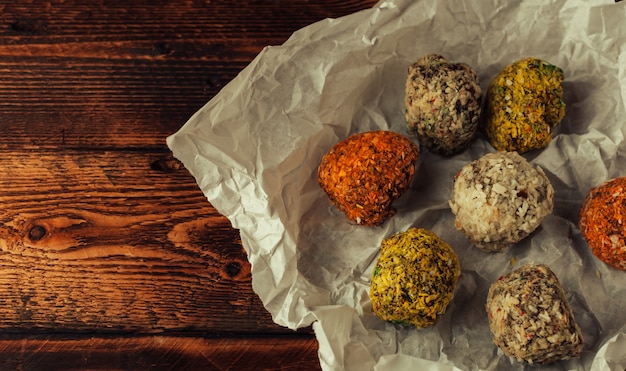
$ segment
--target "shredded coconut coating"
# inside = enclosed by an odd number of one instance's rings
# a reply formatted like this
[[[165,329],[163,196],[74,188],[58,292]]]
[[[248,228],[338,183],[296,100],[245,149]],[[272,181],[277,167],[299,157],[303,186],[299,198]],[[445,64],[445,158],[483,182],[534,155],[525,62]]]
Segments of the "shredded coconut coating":
[[[534,166],[516,152],[496,152],[487,154],[475,161],[464,166],[454,178],[453,191],[449,204],[454,215],[456,228],[463,232],[472,244],[487,252],[499,251],[520,241],[534,231],[540,224],[544,217],[550,214],[553,209],[554,190],[543,170],[538,166]]]
[[[619,270],[626,270],[626,177],[620,177],[605,182],[599,186],[591,189],[583,202],[579,219],[579,226],[583,236],[594,255],[607,264]]]
[[[533,364],[544,364],[579,356],[583,347],[583,339],[581,330],[575,320],[566,294],[557,277],[547,266],[530,264],[522,267],[500,278],[492,284],[489,290],[486,305],[486,309],[494,343],[507,355],[515,358],[520,362],[527,362]]]
[[[565,104],[562,98],[563,90],[561,83],[564,77],[563,71],[558,67],[536,58],[527,58],[506,66],[491,82],[486,95],[485,120],[485,129],[491,143],[498,151],[517,151],[521,153],[534,149],[538,149],[546,147],[552,139],[553,130],[561,121],[565,114]]]
[[[460,265],[458,257],[452,248],[431,231],[419,228],[411,228],[405,232],[392,235],[382,241],[380,256],[373,270],[370,291],[370,296],[375,314],[383,320],[407,326],[412,325],[421,328],[433,325],[444,313],[453,296],[460,273]]]
[[[451,155],[461,151],[467,147],[474,138],[477,131],[479,118],[481,110],[481,90],[476,71],[468,65],[463,63],[450,63],[442,56],[435,54],[430,54],[421,58],[409,67],[405,95],[405,115],[407,126],[413,135],[417,137],[420,143],[432,151],[444,155]]]
[[[403,194],[410,185],[415,172],[419,149],[415,143],[403,135],[389,131],[372,131],[363,133],[354,134],[338,143],[324,155],[318,168],[318,182],[333,204],[351,220],[358,224],[371,226],[381,224],[396,213],[392,203]]]

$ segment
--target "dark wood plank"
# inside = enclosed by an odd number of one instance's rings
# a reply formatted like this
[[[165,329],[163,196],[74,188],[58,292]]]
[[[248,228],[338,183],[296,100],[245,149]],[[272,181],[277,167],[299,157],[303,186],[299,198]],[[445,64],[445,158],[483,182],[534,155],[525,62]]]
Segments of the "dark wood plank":
[[[275,325],[252,290],[250,268],[236,230],[207,201],[188,172],[170,157],[164,141],[250,62],[266,45],[280,45],[297,29],[327,17],[337,17],[374,6],[375,0],[271,1],[260,0],[228,1],[99,1],[55,0],[43,2],[21,1],[0,3],[0,317],[0,363],[6,369],[208,369],[319,369],[316,342],[308,329],[296,332]]]
[[[142,370],[277,370],[312,371],[321,369],[317,355],[318,344],[312,336],[293,336],[250,338],[222,338],[218,339],[185,337],[156,337],[118,337],[114,338],[96,337],[73,339],[45,338],[17,339],[0,339],[0,362],[2,369],[13,370],[79,370],[96,369],[141,371]]]
[[[79,38],[94,37],[124,39],[141,38],[145,35],[151,35],[151,38],[168,37],[187,37],[205,34],[212,37],[243,38],[251,39],[282,38],[289,36],[294,30],[324,18],[343,16],[371,6],[377,2],[370,0],[301,0],[289,1],[243,0],[235,2],[226,0],[210,1],[186,1],[182,2],[141,0],[130,2],[122,0],[92,1],[88,2],[72,0],[68,1],[55,0],[44,2],[22,1],[2,4],[0,8],[3,15],[2,33],[14,36],[26,35],[33,38],[63,36]]]
[[[164,141],[196,109],[265,45],[285,40],[291,31],[323,17],[341,15],[371,5],[363,2],[313,2],[272,4],[263,1],[242,3],[200,2],[185,3],[119,2],[81,4],[67,1],[2,5],[3,28],[0,33],[0,67],[3,77],[0,87],[0,175],[0,287],[1,329],[8,331],[129,331],[143,333],[189,330],[223,333],[286,332],[273,323],[250,287],[250,269],[236,231],[211,207],[186,171],[170,173],[154,171],[154,162],[168,153]]]
[[[183,169],[173,172],[155,171],[155,162],[162,159],[163,153],[121,151],[101,152],[6,152],[0,152],[0,246],[0,329],[7,331],[122,331],[145,332],[194,330],[215,333],[288,332],[274,324],[251,288],[250,267],[240,243],[238,232],[231,227],[228,221],[211,207],[191,176]]]
[[[135,148],[165,146],[164,138],[179,129],[190,116],[213,96],[260,52],[264,46],[281,44],[297,29],[327,17],[337,17],[373,6],[375,1],[237,1],[154,2],[145,0],[140,2],[117,1],[95,2],[61,1],[8,4],[1,5],[0,55],[0,130],[3,136],[0,148],[40,147],[83,148]]]

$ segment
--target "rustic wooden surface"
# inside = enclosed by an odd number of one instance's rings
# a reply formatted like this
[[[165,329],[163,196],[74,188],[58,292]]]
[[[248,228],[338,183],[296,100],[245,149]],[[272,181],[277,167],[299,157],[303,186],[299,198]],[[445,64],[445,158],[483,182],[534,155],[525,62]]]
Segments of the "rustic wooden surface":
[[[250,268],[236,230],[212,208],[187,171],[174,161],[164,141],[257,55],[264,46],[282,44],[295,30],[327,17],[338,17],[373,6],[374,0],[272,1],[57,1],[0,1],[0,363],[5,369],[90,369],[319,369],[316,342],[309,328],[296,332],[276,326],[251,288]]]

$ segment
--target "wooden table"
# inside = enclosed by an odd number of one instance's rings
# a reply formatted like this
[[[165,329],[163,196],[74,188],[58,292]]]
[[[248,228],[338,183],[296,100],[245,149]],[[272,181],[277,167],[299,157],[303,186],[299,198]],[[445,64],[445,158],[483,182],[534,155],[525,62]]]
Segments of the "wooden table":
[[[297,29],[327,17],[337,17],[373,6],[374,0],[325,1],[93,1],[1,1],[0,6],[0,361],[3,369],[188,369],[281,369],[318,370],[317,343],[310,329],[294,331],[276,326],[251,287],[250,268],[237,231],[210,205],[188,172],[171,155],[164,141],[256,56],[264,46],[281,44]]]

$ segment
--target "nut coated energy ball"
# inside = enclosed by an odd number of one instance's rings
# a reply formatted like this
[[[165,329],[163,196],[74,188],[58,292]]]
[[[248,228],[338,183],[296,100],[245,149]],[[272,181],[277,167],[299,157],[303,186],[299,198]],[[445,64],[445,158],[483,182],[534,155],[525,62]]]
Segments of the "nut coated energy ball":
[[[572,310],[564,289],[556,276],[547,266],[530,264],[521,267],[510,273],[501,277],[490,286],[486,306],[490,328],[494,343],[506,354],[515,358],[520,362],[526,362],[532,364],[545,364],[578,356],[583,350],[583,338],[581,330],[574,318]]]
[[[466,64],[448,62],[442,55],[430,54],[421,58],[409,67],[405,93],[405,115],[406,123],[411,133],[417,137],[421,144],[437,154],[450,155],[461,151],[467,147],[474,138],[477,131],[479,118],[481,110],[481,90],[475,70]]]
[[[552,212],[553,208],[554,189],[542,169],[529,163],[522,156],[515,152],[496,152],[487,154],[475,161],[464,166],[455,177],[452,197],[449,204],[455,217],[455,226],[477,247],[488,252],[499,251],[522,240],[536,229],[544,218]]]

